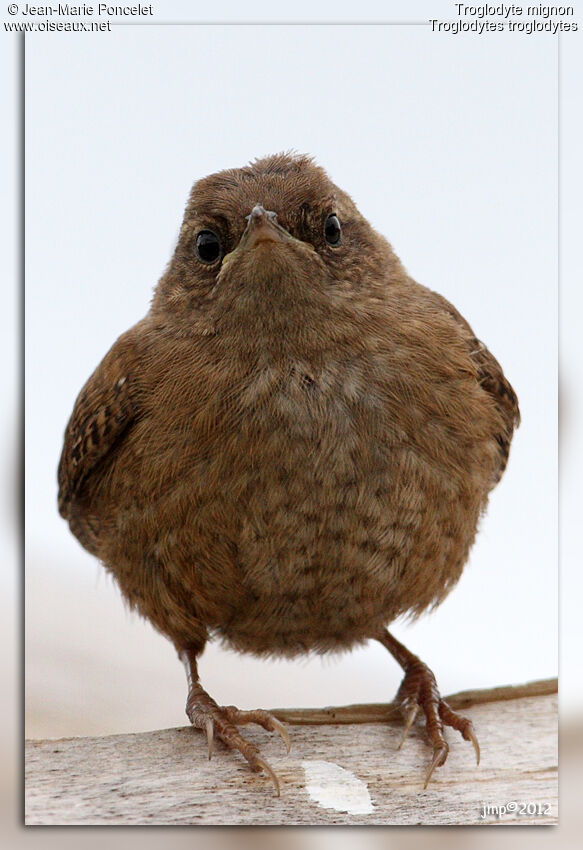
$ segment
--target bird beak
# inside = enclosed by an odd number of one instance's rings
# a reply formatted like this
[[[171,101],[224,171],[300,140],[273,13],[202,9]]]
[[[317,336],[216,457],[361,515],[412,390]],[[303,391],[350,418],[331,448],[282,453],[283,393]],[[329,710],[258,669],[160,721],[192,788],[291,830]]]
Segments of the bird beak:
[[[248,223],[240,242],[240,246],[249,250],[261,243],[275,243],[288,241],[293,238],[288,232],[277,223],[277,214],[273,211],[267,210],[260,204],[256,204],[253,208],[251,212],[247,217]]]

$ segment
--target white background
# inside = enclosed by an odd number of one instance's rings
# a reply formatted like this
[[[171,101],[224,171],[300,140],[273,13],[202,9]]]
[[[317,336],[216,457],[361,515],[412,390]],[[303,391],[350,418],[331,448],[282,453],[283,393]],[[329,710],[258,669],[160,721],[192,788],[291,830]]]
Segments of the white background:
[[[557,41],[549,36],[443,36],[424,26],[167,26],[115,28],[109,35],[27,35],[26,66],[26,586],[27,734],[50,736],[145,729],[184,724],[185,681],[171,645],[123,607],[121,596],[94,559],[82,550],[56,512],[56,470],[64,428],[78,390],[117,336],[145,313],[154,286],[172,252],[191,182],[217,169],[242,165],[252,158],[288,148],[311,153],[352,197],[374,226],[388,237],[412,276],[451,299],[502,364],[519,397],[524,422],[515,437],[507,473],[495,492],[461,583],[436,612],[412,625],[397,624],[393,632],[434,668],[442,693],[553,676],[557,671]],[[374,645],[339,658],[270,663],[208,647],[201,664],[202,683],[217,700],[242,706],[314,705],[390,700],[399,685],[401,672],[383,647]],[[428,15],[391,3],[395,20],[426,20]]]

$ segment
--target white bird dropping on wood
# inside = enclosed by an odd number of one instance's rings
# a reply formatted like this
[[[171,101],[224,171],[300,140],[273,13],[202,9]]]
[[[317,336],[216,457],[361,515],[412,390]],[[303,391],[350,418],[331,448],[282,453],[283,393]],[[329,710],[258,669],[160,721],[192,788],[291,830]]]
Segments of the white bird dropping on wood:
[[[368,814],[373,812],[373,804],[366,784],[351,772],[334,763],[323,761],[317,761],[303,760],[302,764],[306,778],[306,787],[308,794],[312,800],[322,807],[350,814]]]

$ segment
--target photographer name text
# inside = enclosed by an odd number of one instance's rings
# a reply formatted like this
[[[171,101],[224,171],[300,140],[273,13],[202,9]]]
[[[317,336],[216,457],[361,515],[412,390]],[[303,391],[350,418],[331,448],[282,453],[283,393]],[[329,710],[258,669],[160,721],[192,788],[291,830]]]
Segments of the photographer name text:
[[[154,16],[153,4],[145,5],[141,4],[133,5],[110,5],[102,2],[96,6],[86,5],[59,4],[52,6],[31,5],[26,3],[19,8],[21,15],[39,17],[57,16],[61,17],[72,16],[84,17],[99,16],[117,17],[126,16]]]

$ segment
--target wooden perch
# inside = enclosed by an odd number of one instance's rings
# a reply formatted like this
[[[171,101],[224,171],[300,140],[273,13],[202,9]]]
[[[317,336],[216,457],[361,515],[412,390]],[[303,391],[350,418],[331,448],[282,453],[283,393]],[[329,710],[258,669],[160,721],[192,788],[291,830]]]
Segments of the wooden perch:
[[[446,698],[454,709],[461,709],[472,719],[482,747],[481,765],[475,765],[473,748],[451,729],[447,730],[450,752],[446,765],[436,771],[428,789],[423,791],[423,778],[431,753],[419,722],[399,751],[401,717],[392,704],[357,705],[322,709],[278,709],[272,713],[296,728],[291,728],[292,750],[288,756],[280,738],[252,725],[243,730],[280,777],[281,797],[276,797],[266,775],[252,773],[243,759],[216,742],[213,760],[208,762],[205,736],[187,727],[145,733],[26,742],[25,820],[28,825],[103,824],[221,824],[540,824],[557,823],[557,679],[519,686],[462,692]]]

